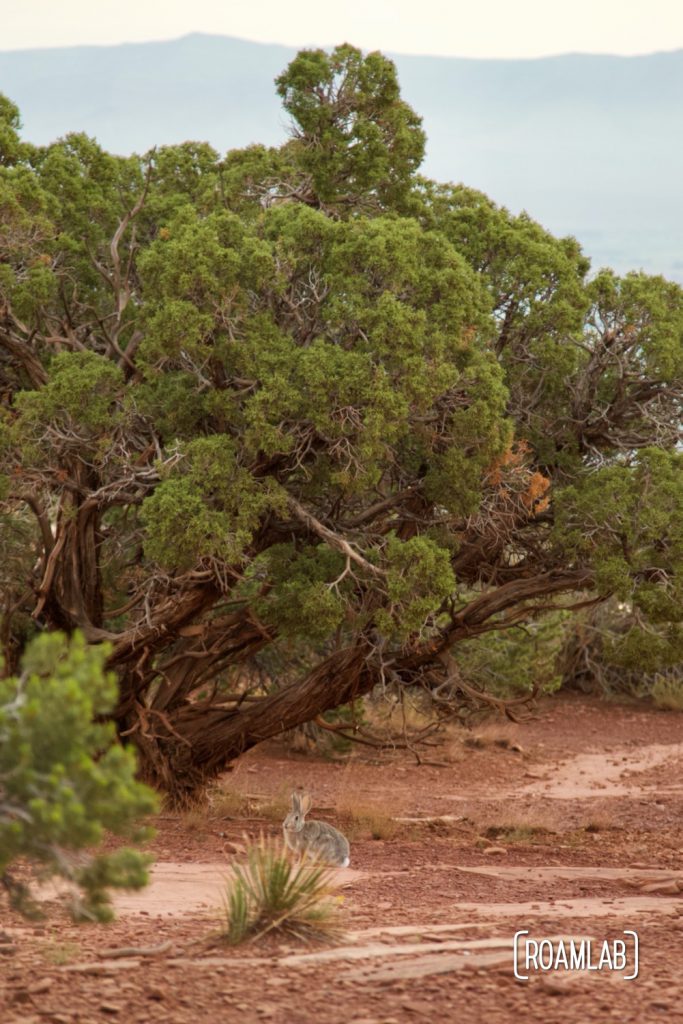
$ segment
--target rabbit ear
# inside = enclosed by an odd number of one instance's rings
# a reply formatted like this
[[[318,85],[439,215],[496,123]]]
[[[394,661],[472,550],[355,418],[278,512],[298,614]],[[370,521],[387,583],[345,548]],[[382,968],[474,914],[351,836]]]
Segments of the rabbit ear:
[[[310,809],[312,804],[312,800],[310,795],[306,793],[301,797],[300,806],[301,810],[304,815],[307,814]]]
[[[294,791],[291,795],[292,806],[294,813],[298,814],[301,813],[301,806],[300,799],[299,795]]]

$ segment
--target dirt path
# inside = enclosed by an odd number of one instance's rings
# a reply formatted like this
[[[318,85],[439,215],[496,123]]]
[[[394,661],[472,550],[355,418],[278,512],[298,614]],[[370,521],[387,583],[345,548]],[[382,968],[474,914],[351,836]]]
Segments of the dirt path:
[[[117,896],[118,921],[106,928],[70,926],[59,915],[36,927],[7,914],[0,924],[0,1020],[5,1024],[83,1024],[108,1020],[194,1024],[200,1014],[208,1021],[385,1024],[420,1021],[683,1021],[683,716],[565,697],[545,705],[537,719],[514,727],[491,724],[469,747],[452,742],[432,756],[447,767],[418,766],[402,753],[371,764],[362,753],[341,764],[290,755],[276,745],[250,753],[225,782],[227,797],[216,797],[211,814],[160,817],[153,849],[158,858],[148,890]],[[284,798],[293,785],[306,785],[314,795],[316,811],[352,832],[352,866],[336,875],[348,933],[341,947],[311,949],[274,941],[236,950],[205,948],[201,941],[217,924],[225,880],[246,834],[278,833],[277,817]],[[559,946],[590,941],[596,949],[634,929],[640,938],[640,976],[624,981],[627,970],[540,973],[523,982],[513,978],[513,934],[524,929]]]

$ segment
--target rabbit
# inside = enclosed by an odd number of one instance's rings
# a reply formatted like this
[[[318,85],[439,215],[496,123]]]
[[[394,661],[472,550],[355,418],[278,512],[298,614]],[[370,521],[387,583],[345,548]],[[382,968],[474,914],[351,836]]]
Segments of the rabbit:
[[[348,867],[350,862],[350,850],[349,843],[345,836],[330,824],[316,820],[304,821],[312,803],[310,795],[293,792],[292,797],[292,809],[283,821],[283,832],[286,845],[295,852],[317,858],[339,867]]]

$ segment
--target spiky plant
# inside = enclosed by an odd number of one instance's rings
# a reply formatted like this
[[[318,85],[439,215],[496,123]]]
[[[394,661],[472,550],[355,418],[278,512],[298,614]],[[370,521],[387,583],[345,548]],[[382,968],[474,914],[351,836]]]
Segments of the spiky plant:
[[[247,849],[244,860],[235,866],[225,894],[225,927],[221,937],[230,944],[235,945],[245,941],[253,941],[271,932],[292,936],[305,941],[323,940],[336,941],[341,937],[342,930],[338,915],[338,904],[332,898],[330,873],[325,865],[313,860],[294,862],[282,843],[262,837]]]

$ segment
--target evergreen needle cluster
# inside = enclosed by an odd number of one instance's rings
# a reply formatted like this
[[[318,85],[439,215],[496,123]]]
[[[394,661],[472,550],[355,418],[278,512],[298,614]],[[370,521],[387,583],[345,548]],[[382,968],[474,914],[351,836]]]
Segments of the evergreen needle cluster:
[[[39,867],[42,877],[58,876],[70,883],[72,891],[71,909],[75,918],[103,921],[112,918],[108,887],[139,888],[147,883],[147,857],[133,849],[123,849],[95,856],[80,852],[102,840],[105,829],[139,842],[149,831],[135,826],[136,819],[156,809],[154,793],[135,779],[136,762],[133,751],[116,743],[114,725],[98,720],[110,711],[117,695],[114,676],[102,670],[108,649],[90,647],[78,633],[69,641],[60,633],[42,635],[31,643],[23,660],[21,676],[0,679],[0,883],[17,909],[37,916],[38,910],[25,881],[16,879],[9,871],[19,861],[24,876],[28,867]]]

